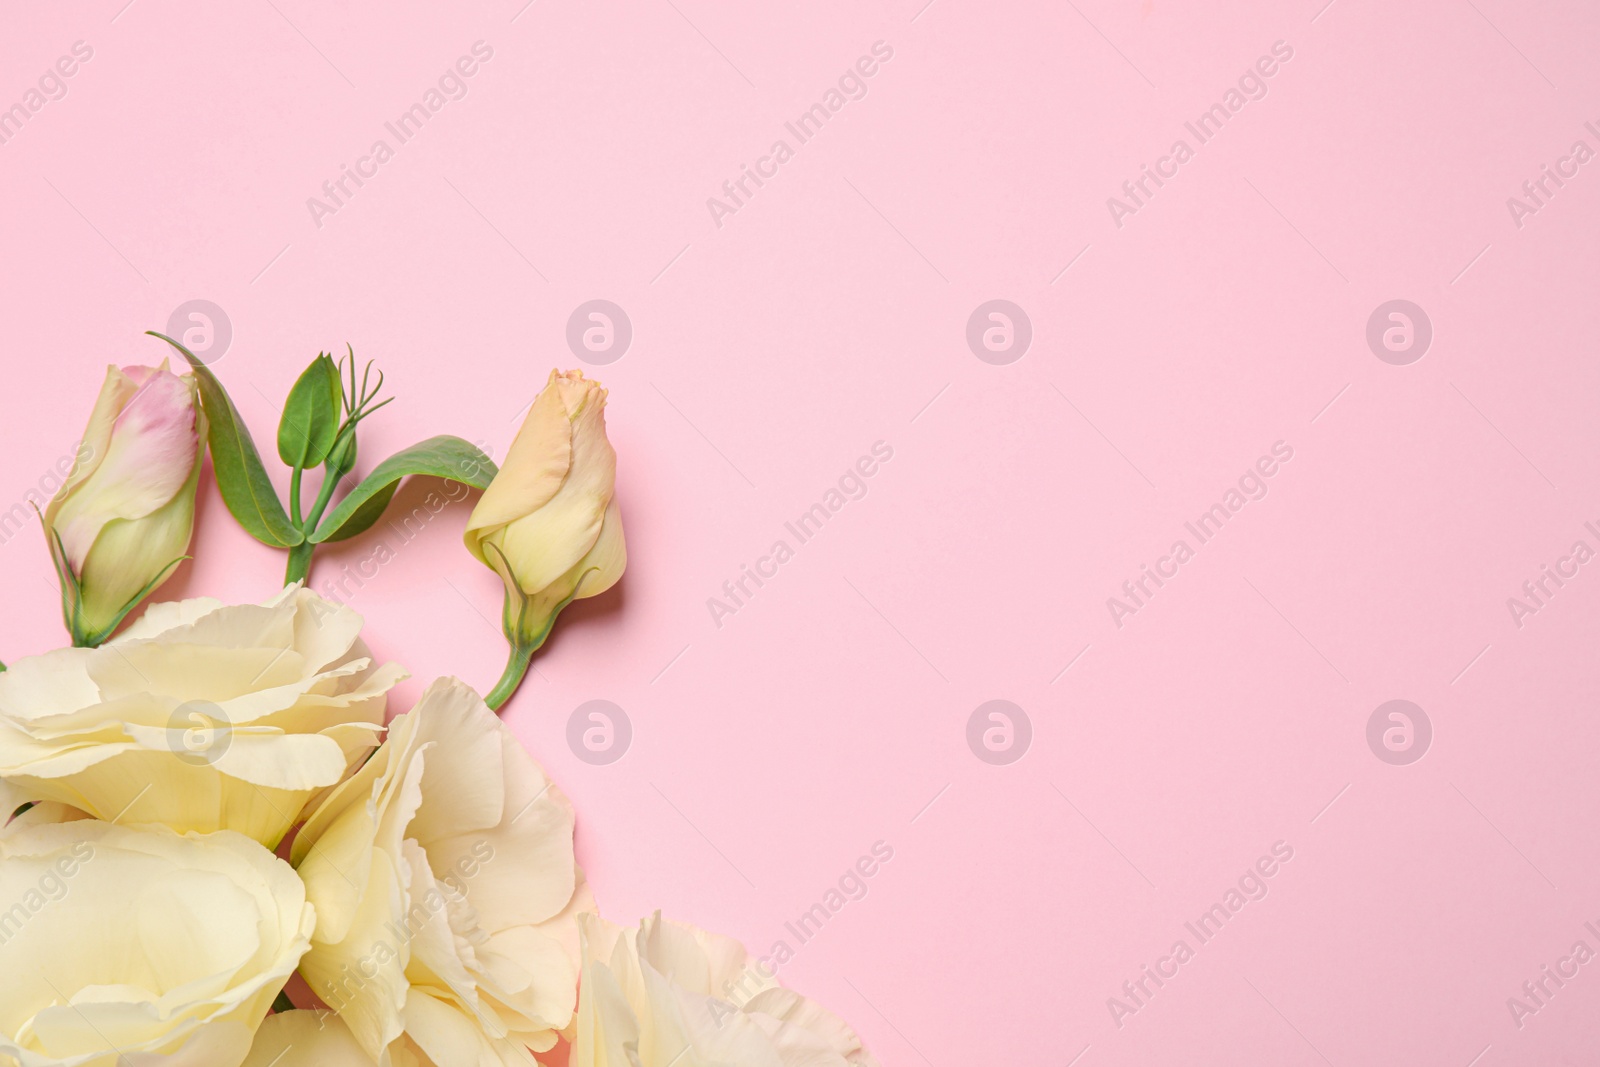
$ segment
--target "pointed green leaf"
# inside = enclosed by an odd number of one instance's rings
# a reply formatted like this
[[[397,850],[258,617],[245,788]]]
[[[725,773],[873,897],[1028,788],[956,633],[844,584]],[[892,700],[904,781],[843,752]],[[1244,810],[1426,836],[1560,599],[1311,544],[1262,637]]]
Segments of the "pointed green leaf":
[[[243,423],[221,383],[203,362],[178,341],[154,331],[146,331],[175,348],[191,366],[198,382],[202,405],[209,423],[209,442],[216,480],[226,505],[237,521],[256,539],[273,547],[292,547],[306,538],[290,521],[265,470],[248,428]]]
[[[315,468],[325,460],[334,442],[340,423],[342,397],[339,373],[331,357],[320,353],[297,380],[286,401],[278,430],[277,444],[279,456],[286,465],[303,469]]]
[[[361,533],[376,523],[394,495],[402,478],[413,475],[426,475],[448,479],[479,489],[486,488],[497,471],[495,464],[477,447],[457,437],[441,434],[395,454],[382,462],[328,514],[311,538],[314,543],[343,540]]]

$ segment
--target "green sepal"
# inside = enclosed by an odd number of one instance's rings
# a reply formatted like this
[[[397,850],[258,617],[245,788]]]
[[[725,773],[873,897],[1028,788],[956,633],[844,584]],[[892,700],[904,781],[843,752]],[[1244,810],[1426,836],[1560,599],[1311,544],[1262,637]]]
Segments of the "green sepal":
[[[505,585],[505,595],[502,613],[502,628],[511,649],[505,671],[485,699],[486,704],[497,713],[517,690],[531,664],[532,657],[544,644],[561,612],[575,599],[584,579],[597,568],[589,568],[580,574],[571,593],[554,605],[534,631],[528,615],[536,597],[523,591],[512,575],[509,562],[500,548],[491,542],[484,542],[484,548],[493,550],[500,563],[490,565],[502,578]]]
[[[355,426],[347,426],[339,435],[331,449],[326,461],[328,476],[336,479],[341,478],[355,467],[357,458],[357,438]]]
[[[136,607],[169,577],[172,571],[191,556],[180,556],[162,568],[154,578],[132,596],[126,603],[103,627],[89,629],[83,619],[81,581],[72,568],[59,534],[47,529],[46,533],[62,592],[63,621],[75,647],[98,647],[105,642]]]

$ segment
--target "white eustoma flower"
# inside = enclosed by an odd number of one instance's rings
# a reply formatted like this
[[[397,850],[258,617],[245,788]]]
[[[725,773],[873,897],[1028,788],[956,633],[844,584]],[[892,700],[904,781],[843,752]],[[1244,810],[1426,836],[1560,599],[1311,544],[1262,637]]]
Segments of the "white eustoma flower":
[[[432,684],[413,709],[392,721],[386,741],[360,771],[336,789],[310,817],[295,839],[291,856],[318,911],[319,923],[301,971],[313,991],[345,1020],[356,1039],[375,1059],[395,1045],[438,1067],[530,1064],[530,1051],[548,1051],[572,1018],[576,983],[576,912],[592,905],[574,859],[572,806],[476,693],[454,678]]]
[[[121,825],[159,824],[181,831],[234,830],[274,847],[313,798],[338,782],[378,744],[388,691],[406,673],[395,665],[376,667],[360,636],[361,616],[294,585],[264,605],[225,606],[210,598],[156,604],[115,640],[97,649],[67,648],[17,661],[0,676],[0,779],[22,800],[53,800]]]
[[[316,917],[292,868],[254,841],[232,832],[183,836],[161,829],[134,830],[91,819],[30,827],[0,837],[0,1062],[25,1067],[127,1067],[157,1063],[174,1067],[238,1067],[249,1052],[254,1031],[307,948]]]
[[[242,1067],[375,1067],[376,1062],[356,1040],[343,1020],[331,1011],[296,1010],[278,1013],[268,1017],[257,1031],[254,1044]],[[417,1059],[404,1049],[396,1047],[386,1067],[417,1067]]]
[[[569,1067],[876,1067],[877,1063],[846,1023],[809,1000],[778,985],[770,972],[751,964],[745,948],[735,940],[663,920],[658,912],[630,933],[592,915],[579,916],[582,940],[581,994]]]

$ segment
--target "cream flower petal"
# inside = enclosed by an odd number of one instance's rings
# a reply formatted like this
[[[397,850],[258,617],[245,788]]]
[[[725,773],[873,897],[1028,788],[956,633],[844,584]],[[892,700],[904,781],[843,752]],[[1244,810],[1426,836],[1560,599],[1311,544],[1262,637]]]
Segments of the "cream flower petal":
[[[290,853],[322,918],[302,970],[313,990],[346,1017],[357,1040],[375,1058],[402,1036],[435,1064],[531,1064],[530,1051],[547,1051],[572,1019],[576,977],[575,910],[593,905],[572,857],[572,807],[476,694],[454,679],[441,679],[428,688],[414,709],[396,718],[379,752],[309,815]]]
[[[78,457],[62,486],[45,511],[46,523],[53,526],[65,503],[75,490],[94,474],[108,454],[117,414],[138,391],[139,383],[113,364],[109,365],[78,452]]]
[[[16,660],[0,678],[0,710],[7,718],[24,720],[71,712],[96,702],[101,696],[86,668],[93,651],[85,648],[64,648],[39,655]]]
[[[28,1067],[112,1067],[141,1062],[233,1067],[244,1060],[252,1032],[308,945],[316,919],[295,872],[257,843],[233,832],[180,836],[164,830],[132,830],[91,819],[32,826],[0,836],[0,899],[19,902],[0,919],[7,935],[0,943],[0,1060]]]
[[[493,1040],[474,1024],[469,1016],[425,991],[413,990],[407,1004],[407,1042],[439,1067],[501,1067],[512,1064],[532,1066],[535,1061],[526,1051],[509,1047],[506,1042]]]
[[[222,601],[207,596],[177,601],[164,601],[150,604],[138,618],[124,628],[109,644],[129,643],[134,641],[145,640],[192,623],[201,617],[212,613],[225,606]]]
[[[600,536],[586,556],[573,567],[578,590],[584,598],[606,591],[620,579],[626,567],[626,550],[619,507],[614,497],[607,507]]]
[[[171,500],[193,471],[198,440],[191,381],[171,374],[164,363],[162,369],[110,367],[87,432],[92,458],[73,473],[57,495],[48,516],[51,528],[58,531],[74,569],[80,569],[106,522],[146,517]]]
[[[571,805],[500,721],[486,710],[477,694],[463,686],[434,686],[427,715],[415,719],[418,742],[434,744],[425,761],[424,793],[437,798],[420,810],[407,833],[419,840],[443,871],[459,868],[477,851],[489,850],[502,875],[473,885],[473,903],[489,932],[545,920],[560,911],[572,897],[577,879],[571,844],[573,816]]]
[[[478,544],[483,532],[499,528],[548,502],[558,491],[567,475],[572,461],[570,418],[566,411],[558,387],[559,372],[553,370],[545,387],[537,397],[511,445],[505,462],[480,499],[467,523],[467,545],[481,561],[488,562]]]
[[[147,376],[143,382],[128,381],[134,388],[116,418],[105,453],[92,472],[63,497],[65,501],[55,516],[55,523],[74,566],[79,568],[105,522],[143,518],[169,502],[192,473],[197,442],[192,382],[162,369]],[[126,392],[127,386],[119,382],[118,392]]]
[[[586,405],[573,420],[571,468],[558,491],[541,506],[506,526],[502,548],[510,560],[524,591],[532,594],[548,586],[587,554],[599,537],[604,514],[612,498],[616,467],[616,453],[605,435],[603,403],[596,401]]]
[[[403,970],[395,961],[403,958],[407,941],[395,935],[396,916],[403,915],[407,884],[387,853],[375,850],[364,880],[367,889],[349,918],[349,934],[332,948],[315,940],[301,967],[301,974],[320,998],[344,1018],[359,1042],[374,1056],[400,1036],[403,1028],[401,1011],[405,1004],[408,987]],[[307,882],[308,896],[315,900],[316,886]]]
[[[185,832],[233,829],[273,846],[297,822],[304,808],[339,782],[377,745],[388,690],[406,675],[394,665],[375,666],[359,638],[359,615],[297,586],[288,588],[264,605],[222,606],[211,600],[156,606],[122,637],[100,649],[67,649],[19,661],[0,676],[0,777],[26,799],[59,801],[124,825],[159,823]]]
[[[256,1033],[253,1046],[242,1067],[377,1067],[377,1061],[368,1055],[352,1034],[343,1019],[331,1011],[296,1010],[275,1014],[264,1020]],[[390,1049],[390,1067],[416,1067],[416,1058],[401,1046]]]
[[[581,994],[569,1067],[724,1067],[877,1067],[854,1033],[831,1013],[766,979],[753,997],[742,992],[749,977],[758,973],[737,941],[662,920],[658,912],[630,935],[591,915],[578,917],[583,939]]]
[[[157,576],[169,575],[188,549],[193,529],[197,489],[202,465],[196,459],[197,441],[191,428],[186,457],[188,476],[162,505],[132,518],[114,518],[104,523],[93,542],[93,550],[77,565],[85,612],[92,618],[114,618]],[[163,483],[153,484],[146,492],[161,493],[168,487]]]

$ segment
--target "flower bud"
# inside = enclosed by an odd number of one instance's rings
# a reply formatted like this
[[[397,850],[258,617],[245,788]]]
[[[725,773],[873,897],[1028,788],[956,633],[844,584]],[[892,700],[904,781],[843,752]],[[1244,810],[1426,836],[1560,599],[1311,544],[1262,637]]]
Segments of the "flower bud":
[[[619,511],[613,497],[617,456],[606,436],[604,412],[607,391],[578,371],[552,372],[546,386],[536,398],[501,467],[470,516],[464,538],[471,553],[498,573],[506,585],[505,629],[515,651],[530,654],[545,641],[559,611],[574,599],[594,596],[613,586],[625,569],[626,555]],[[509,693],[497,691],[488,698],[496,708]]]
[[[109,367],[73,469],[43,514],[46,533],[62,581],[64,615],[76,645],[97,645],[106,639],[131,609],[170,576],[190,544],[206,428],[193,377],[173,375],[164,361],[161,367]]]

